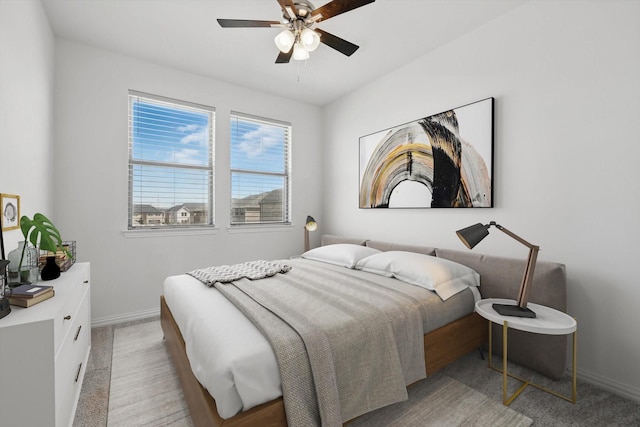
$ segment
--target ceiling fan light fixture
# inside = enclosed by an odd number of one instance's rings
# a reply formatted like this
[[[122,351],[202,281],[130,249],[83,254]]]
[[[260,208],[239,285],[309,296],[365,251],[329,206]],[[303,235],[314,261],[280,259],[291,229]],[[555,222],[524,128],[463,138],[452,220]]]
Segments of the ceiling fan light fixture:
[[[286,53],[290,51],[295,41],[295,35],[289,30],[284,30],[277,35],[274,40],[276,45],[281,52]]]
[[[308,52],[312,52],[317,49],[320,43],[320,37],[317,32],[316,32],[310,28],[306,28],[301,32],[300,39],[303,45]]]
[[[346,56],[350,56],[360,47],[328,32],[316,27],[318,23],[323,22],[333,17],[374,2],[376,0],[325,0],[323,6],[317,8],[308,0],[277,0],[282,14],[280,20],[226,19],[216,19],[220,26],[224,28],[279,28],[283,30],[273,39],[279,51],[275,64],[289,63],[291,59],[298,60],[307,60],[312,52],[316,50],[320,44],[324,44]]]
[[[293,51],[293,59],[296,60],[307,60],[309,57],[309,53],[305,48],[302,43],[302,42],[299,41],[294,44]]]

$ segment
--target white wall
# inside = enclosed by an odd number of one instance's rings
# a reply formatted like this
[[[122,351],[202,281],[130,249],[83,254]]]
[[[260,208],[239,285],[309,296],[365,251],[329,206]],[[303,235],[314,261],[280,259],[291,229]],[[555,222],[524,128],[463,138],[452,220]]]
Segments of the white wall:
[[[317,108],[62,40],[55,43],[39,1],[0,0],[0,192],[20,194],[23,214],[42,212],[51,217],[67,239],[78,240],[78,260],[92,262],[92,303],[94,323],[105,322],[156,311],[163,277],[197,267],[263,257],[288,256],[302,250],[302,222],[308,213],[317,218],[322,230],[311,235],[315,241],[322,232],[463,249],[452,231],[477,221],[496,220],[542,248],[540,258],[566,263],[569,282],[569,311],[579,321],[578,364],[580,376],[640,401],[640,337],[633,319],[640,291],[633,267],[640,254],[634,245],[640,236],[640,179],[636,163],[640,125],[640,27],[640,3],[636,1],[546,2],[533,1],[331,105],[324,110],[324,130],[319,126]],[[478,210],[358,210],[358,137],[489,96],[496,97],[494,208]],[[126,238],[127,159],[126,98],[128,88],[213,105],[217,110],[216,218],[219,229],[214,235]],[[230,109],[291,121],[294,127],[294,227],[284,232],[230,234],[227,230],[229,206],[228,151],[229,128],[226,124]],[[524,258],[525,248],[497,234],[474,250]],[[15,247],[22,234],[18,230],[4,233],[7,252]],[[55,51],[55,110],[53,105]],[[55,146],[51,130],[55,120]],[[324,188],[322,205],[318,188]]]
[[[320,216],[321,204],[317,189],[321,184],[321,129],[319,108],[269,95],[58,38],[56,42],[56,133],[55,182],[62,186],[56,194],[55,207],[60,229],[66,239],[77,240],[78,260],[92,262],[92,317],[95,325],[157,312],[164,277],[197,268],[256,259],[285,258],[303,252],[303,224],[307,214]],[[127,227],[128,167],[127,135],[128,88],[140,91],[216,107],[215,176],[215,216],[218,229],[215,234],[155,236],[140,238],[123,236]],[[228,229],[230,206],[229,149],[230,128],[229,115],[231,110],[291,122],[293,129],[293,207],[292,226],[280,231],[230,233]]]
[[[640,298],[636,265],[640,256],[637,242],[640,238],[640,176],[637,164],[640,153],[640,1],[532,1],[332,104],[324,109],[325,135],[324,218],[325,232],[336,234],[466,250],[453,231],[468,225],[494,220],[541,247],[540,258],[567,264],[569,292],[569,313],[578,319],[578,375],[640,401],[640,336],[635,319]],[[484,98],[495,96],[494,209],[457,210],[358,210],[358,137]],[[506,236],[494,233],[473,251],[524,258],[528,250]]]
[[[54,38],[40,1],[1,0],[0,5],[0,193],[20,195],[21,214],[31,217],[37,212],[41,212],[55,222],[52,210],[55,185],[52,180],[54,52]],[[6,254],[17,247],[17,243],[25,239],[19,229],[4,232]]]

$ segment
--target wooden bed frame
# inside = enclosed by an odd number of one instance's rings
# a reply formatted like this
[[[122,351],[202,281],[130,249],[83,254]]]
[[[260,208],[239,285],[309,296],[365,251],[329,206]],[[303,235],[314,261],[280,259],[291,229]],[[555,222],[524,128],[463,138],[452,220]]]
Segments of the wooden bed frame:
[[[190,412],[194,426],[199,427],[254,427],[287,426],[284,404],[282,397],[240,413],[228,419],[224,419],[219,416],[215,401],[208,392],[198,381],[192,372],[186,354],[185,343],[171,312],[165,301],[164,296],[161,296],[161,322],[167,346],[179,378]],[[486,321],[474,312],[440,328],[424,335],[426,371],[428,376],[483,344],[488,338],[488,329]]]

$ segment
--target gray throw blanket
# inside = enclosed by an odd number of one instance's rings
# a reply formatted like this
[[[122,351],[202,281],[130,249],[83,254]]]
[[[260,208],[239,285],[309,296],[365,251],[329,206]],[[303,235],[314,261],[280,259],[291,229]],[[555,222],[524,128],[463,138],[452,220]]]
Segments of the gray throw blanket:
[[[407,399],[406,386],[425,377],[423,329],[419,302],[411,297],[367,280],[342,273],[337,269],[325,268],[319,264],[303,260],[290,260],[294,267],[289,273],[257,281],[242,279],[227,285],[216,283],[215,287],[242,310],[245,315],[252,320],[269,341],[274,350],[280,368],[285,407],[289,426],[341,426],[343,422],[381,407]]]
[[[218,266],[194,270],[185,274],[191,275],[211,288],[216,282],[223,283],[227,283],[244,278],[255,280],[273,276],[279,273],[286,273],[292,268],[287,265],[261,260],[256,261],[251,261],[239,264]]]

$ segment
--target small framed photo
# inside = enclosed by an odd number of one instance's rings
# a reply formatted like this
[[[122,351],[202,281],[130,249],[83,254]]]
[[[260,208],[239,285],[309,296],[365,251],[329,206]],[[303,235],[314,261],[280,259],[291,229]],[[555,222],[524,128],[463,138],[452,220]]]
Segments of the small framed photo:
[[[6,194],[0,194],[1,206],[2,209],[1,216],[2,231],[7,231],[20,228],[20,198],[18,195]]]

